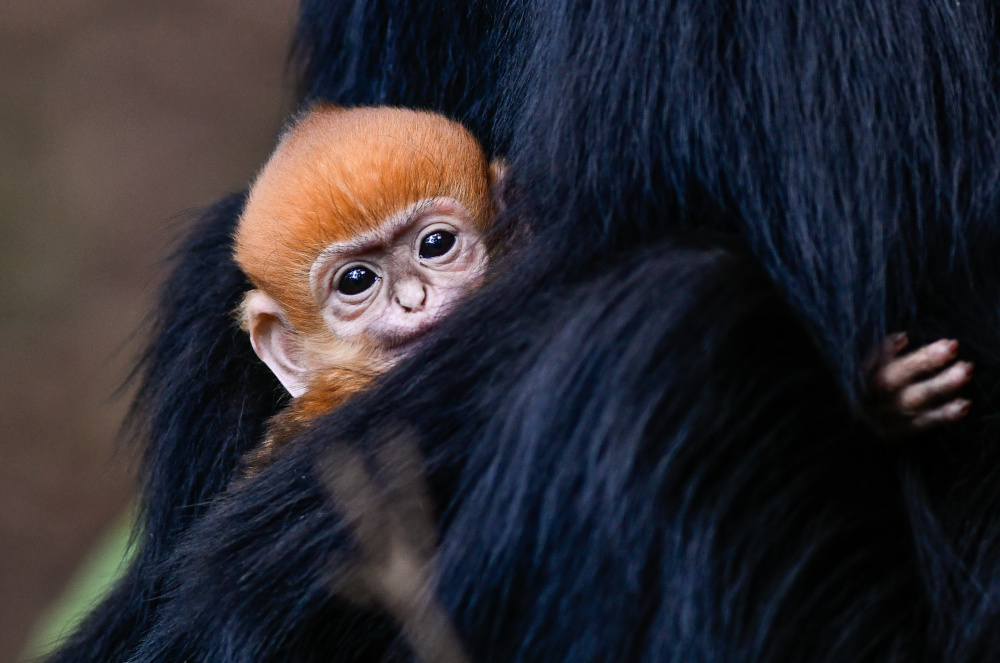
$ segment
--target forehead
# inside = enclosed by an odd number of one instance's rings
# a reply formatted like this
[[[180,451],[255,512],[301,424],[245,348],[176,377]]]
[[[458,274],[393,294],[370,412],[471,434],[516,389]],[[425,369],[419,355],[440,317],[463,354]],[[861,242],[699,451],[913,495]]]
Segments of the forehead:
[[[310,114],[288,132],[253,187],[245,215],[245,223],[261,226],[260,230],[303,239],[311,237],[325,245],[367,233],[422,199],[448,196],[470,205],[469,199],[486,195],[486,160],[474,139],[459,125],[437,115],[397,109],[358,109],[347,111],[334,109]]]
[[[461,231],[466,224],[472,223],[471,212],[458,201],[451,198],[430,198],[421,200],[391,216],[376,227],[341,241],[334,241],[326,247],[317,259],[317,263],[344,255],[352,255],[379,248],[387,248],[397,242],[399,238],[412,231],[415,223],[447,218],[457,223]]]

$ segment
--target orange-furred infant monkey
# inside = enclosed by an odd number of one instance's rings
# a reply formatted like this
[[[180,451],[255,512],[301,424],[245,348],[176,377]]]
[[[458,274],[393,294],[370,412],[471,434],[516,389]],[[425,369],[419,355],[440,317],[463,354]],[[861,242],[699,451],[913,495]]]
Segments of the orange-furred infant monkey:
[[[305,113],[288,129],[252,187],[235,234],[235,259],[255,287],[245,298],[238,313],[256,352],[293,397],[292,404],[272,420],[266,441],[250,461],[250,471],[266,463],[277,445],[317,416],[331,411],[402,357],[464,294],[481,282],[489,255],[484,236],[498,209],[494,196],[503,169],[500,161],[489,162],[476,139],[459,124],[435,113],[384,107],[346,109],[323,104]]]
[[[235,259],[256,288],[245,297],[238,314],[256,352],[294,398],[291,404],[271,421],[265,442],[251,455],[247,470],[253,472],[267,464],[276,448],[317,416],[330,412],[396,362],[466,293],[480,283],[489,257],[483,238],[499,208],[496,193],[503,169],[500,162],[490,163],[475,138],[459,124],[435,113],[383,107],[345,109],[323,104],[305,113],[288,129],[252,187],[235,235]],[[876,418],[895,434],[959,419],[966,414],[970,402],[953,396],[971,377],[971,364],[956,360],[957,342],[940,340],[900,357],[906,335],[892,335],[872,362],[871,379]]]

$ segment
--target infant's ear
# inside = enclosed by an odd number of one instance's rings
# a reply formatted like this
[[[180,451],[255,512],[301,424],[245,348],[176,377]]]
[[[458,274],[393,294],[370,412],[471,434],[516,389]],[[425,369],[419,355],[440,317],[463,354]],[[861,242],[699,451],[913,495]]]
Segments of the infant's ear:
[[[248,331],[253,348],[258,357],[266,364],[290,394],[294,397],[300,397],[308,388],[308,371],[305,365],[301,338],[288,321],[283,310],[276,300],[260,290],[252,290],[246,295],[241,306],[241,321],[244,328]]]
[[[489,188],[490,196],[499,213],[504,211],[507,207],[504,195],[504,191],[506,184],[505,178],[508,170],[508,161],[500,156],[492,160],[489,166]]]

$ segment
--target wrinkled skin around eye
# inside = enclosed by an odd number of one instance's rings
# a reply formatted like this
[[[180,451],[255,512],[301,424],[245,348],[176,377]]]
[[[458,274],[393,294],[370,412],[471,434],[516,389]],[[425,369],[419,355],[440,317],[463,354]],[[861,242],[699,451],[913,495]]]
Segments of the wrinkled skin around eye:
[[[407,351],[452,308],[461,297],[481,281],[487,259],[486,248],[469,212],[456,200],[441,198],[426,200],[387,220],[376,231],[329,246],[317,260],[311,272],[313,292],[329,331],[336,339],[361,344],[378,354],[391,358],[399,357]]]

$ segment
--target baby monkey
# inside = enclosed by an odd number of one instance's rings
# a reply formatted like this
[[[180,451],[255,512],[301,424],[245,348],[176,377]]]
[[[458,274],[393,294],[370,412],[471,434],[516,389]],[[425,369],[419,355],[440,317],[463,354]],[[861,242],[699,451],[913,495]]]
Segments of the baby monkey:
[[[238,313],[255,351],[293,397],[292,403],[272,420],[264,443],[250,456],[247,471],[252,474],[268,463],[275,449],[318,416],[330,412],[399,360],[469,291],[481,282],[490,253],[483,238],[498,210],[499,185],[503,169],[500,161],[489,162],[475,138],[461,125],[435,113],[385,107],[349,108],[320,104],[299,117],[287,131],[253,185],[235,234],[235,259],[255,287],[245,298]],[[878,424],[894,435],[962,418],[970,404],[953,396],[971,377],[971,364],[956,361],[957,343],[940,340],[901,357],[906,335],[891,335],[872,363],[871,378]]]
[[[246,295],[239,311],[242,326],[249,334],[254,350],[293,397],[291,404],[271,421],[265,442],[249,460],[249,473],[268,463],[275,448],[315,417],[330,412],[401,358],[470,290],[481,282],[489,255],[484,236],[497,211],[495,197],[503,163],[489,162],[476,139],[461,125],[435,113],[385,107],[349,108],[320,104],[296,119],[253,184],[235,234],[235,260],[256,288]]]

